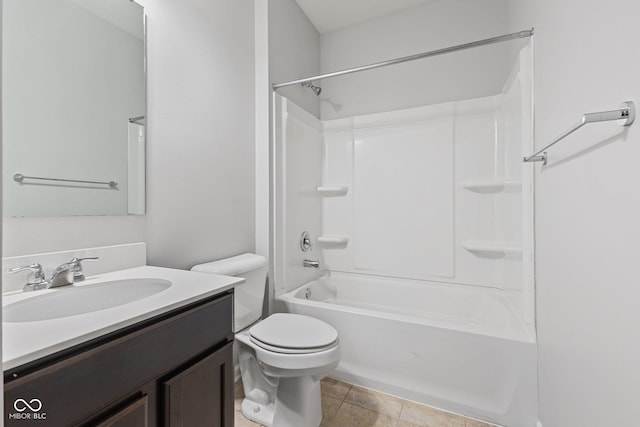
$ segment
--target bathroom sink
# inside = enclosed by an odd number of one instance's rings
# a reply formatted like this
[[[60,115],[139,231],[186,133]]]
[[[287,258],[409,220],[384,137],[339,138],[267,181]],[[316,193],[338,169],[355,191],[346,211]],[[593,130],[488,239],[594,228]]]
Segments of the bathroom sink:
[[[9,304],[3,307],[3,322],[29,322],[55,319],[94,312],[141,300],[166,290],[172,285],[172,281],[155,278],[136,278],[101,282],[89,285],[71,286],[54,289],[40,295],[36,295],[27,299]]]

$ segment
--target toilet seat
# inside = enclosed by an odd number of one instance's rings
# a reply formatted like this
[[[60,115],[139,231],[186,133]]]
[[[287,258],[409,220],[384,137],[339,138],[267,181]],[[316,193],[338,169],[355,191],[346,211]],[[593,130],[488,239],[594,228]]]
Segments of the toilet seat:
[[[251,336],[250,337],[251,342],[265,350],[277,353],[288,354],[306,354],[319,352],[324,351],[330,349],[334,347],[338,344],[337,340],[331,344],[327,346],[322,347],[304,348],[296,349],[281,347],[273,346],[263,342]]]
[[[333,327],[322,321],[309,316],[286,313],[275,313],[249,329],[249,335],[252,342],[265,350],[288,354],[304,354],[324,351],[337,345],[338,333]]]

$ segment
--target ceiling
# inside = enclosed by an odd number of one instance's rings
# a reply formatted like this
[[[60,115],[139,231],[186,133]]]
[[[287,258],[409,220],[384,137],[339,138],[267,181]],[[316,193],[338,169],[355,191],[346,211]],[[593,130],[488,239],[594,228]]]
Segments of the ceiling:
[[[377,17],[431,1],[432,0],[295,0],[303,11],[316,28],[320,34],[329,32]]]

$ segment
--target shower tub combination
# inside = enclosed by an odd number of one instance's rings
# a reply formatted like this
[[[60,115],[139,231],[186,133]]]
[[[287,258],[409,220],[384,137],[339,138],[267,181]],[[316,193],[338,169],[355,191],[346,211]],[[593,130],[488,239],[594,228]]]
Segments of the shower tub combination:
[[[535,426],[537,418],[536,351],[535,339],[520,320],[503,291],[482,289],[472,286],[450,286],[440,283],[341,273],[332,273],[280,296],[289,312],[310,315],[330,324],[339,331],[342,354],[340,363],[332,377],[453,412],[514,427]]]
[[[274,89],[303,84],[319,94],[315,81],[512,40],[517,44],[483,53],[495,69],[480,81],[474,69],[480,53],[397,77],[398,82],[414,75],[443,77],[434,70],[457,69],[464,63],[473,74],[444,79],[441,87],[458,87],[457,77],[486,92],[453,93],[442,99],[418,91],[409,103],[396,102],[405,86],[389,88],[389,103],[364,106],[371,87],[358,87],[355,79],[343,84],[325,84],[322,92],[330,102],[321,120],[274,92],[273,103],[273,149],[274,261],[272,276],[279,310],[312,316],[332,325],[340,334],[341,360],[332,377],[456,413],[511,427],[535,427],[537,422],[537,359],[534,327],[533,246],[533,171],[522,167],[522,154],[532,150],[532,29],[333,73],[273,85]],[[317,245],[312,254],[299,244],[301,231],[307,231]],[[304,268],[304,259],[318,259],[327,274],[319,278],[317,270]],[[356,102],[348,108],[334,109],[335,100]],[[376,102],[384,95],[376,91]]]

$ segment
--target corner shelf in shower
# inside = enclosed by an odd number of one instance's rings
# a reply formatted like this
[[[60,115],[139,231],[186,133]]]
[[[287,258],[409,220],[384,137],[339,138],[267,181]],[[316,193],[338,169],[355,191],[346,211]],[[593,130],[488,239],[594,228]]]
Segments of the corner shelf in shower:
[[[317,186],[316,191],[320,196],[327,197],[334,197],[345,196],[348,191],[348,187],[344,186]]]
[[[518,255],[522,253],[522,248],[502,242],[482,241],[462,241],[461,244],[463,248],[472,253],[480,255],[484,254],[487,255],[499,256],[512,255]]]
[[[462,188],[475,192],[480,193],[496,193],[504,191],[506,189],[511,188],[515,189],[521,187],[521,182],[512,180],[476,180],[472,181],[468,181],[461,183]]]
[[[349,239],[347,236],[327,235],[325,236],[318,236],[316,240],[319,244],[335,246],[347,246]]]

